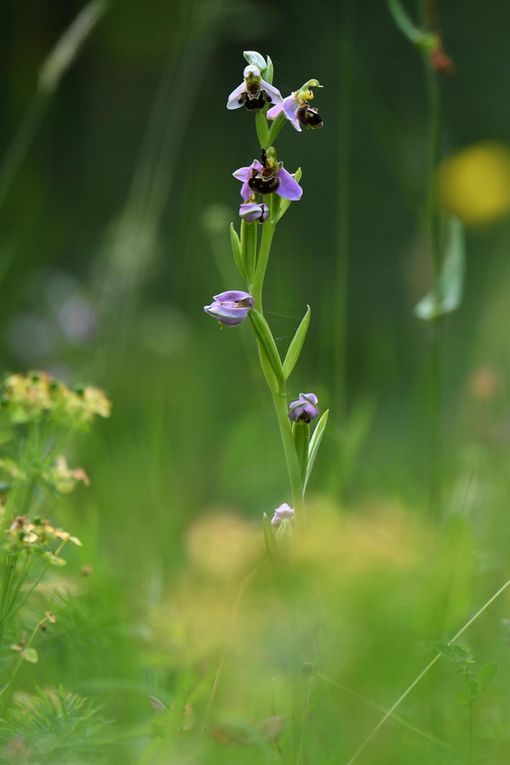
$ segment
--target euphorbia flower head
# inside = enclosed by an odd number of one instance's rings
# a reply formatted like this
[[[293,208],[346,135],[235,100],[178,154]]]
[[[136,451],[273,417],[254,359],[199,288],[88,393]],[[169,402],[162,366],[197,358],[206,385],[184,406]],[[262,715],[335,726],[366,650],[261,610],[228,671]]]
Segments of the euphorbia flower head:
[[[269,208],[267,204],[252,201],[250,202],[241,203],[239,210],[239,216],[248,223],[257,222],[255,221],[264,222],[269,216]]]
[[[241,195],[245,203],[250,200],[254,192],[262,194],[274,193],[291,201],[296,201],[301,198],[303,191],[300,185],[288,171],[277,161],[274,149],[270,147],[267,151],[262,149],[261,160],[254,160],[250,166],[240,168],[233,173],[234,177],[242,182]]]
[[[244,106],[249,110],[259,110],[264,108],[268,104],[278,105],[282,103],[282,97],[280,91],[262,78],[260,69],[254,64],[248,64],[243,71],[243,81],[229,96],[227,102],[227,109],[232,110],[240,108]]]
[[[287,504],[288,503],[284,503],[275,509],[271,522],[272,526],[280,526],[283,521],[287,520],[289,521],[294,519],[295,513],[294,509]]]
[[[267,119],[274,120],[283,112],[284,116],[289,120],[297,131],[302,132],[302,127],[311,128],[319,128],[323,126],[323,121],[317,109],[309,105],[309,101],[314,98],[313,87],[322,87],[316,79],[311,79],[304,84],[298,91],[292,93],[281,102],[276,104],[267,111]]]
[[[247,316],[254,304],[254,299],[249,293],[238,290],[230,290],[219,294],[213,297],[213,302],[209,305],[204,307],[204,311],[223,325],[230,326],[235,326],[241,323]]]
[[[295,422],[303,422],[308,423],[317,417],[318,413],[318,397],[313,393],[300,393],[298,399],[292,402],[289,407],[289,418]]]

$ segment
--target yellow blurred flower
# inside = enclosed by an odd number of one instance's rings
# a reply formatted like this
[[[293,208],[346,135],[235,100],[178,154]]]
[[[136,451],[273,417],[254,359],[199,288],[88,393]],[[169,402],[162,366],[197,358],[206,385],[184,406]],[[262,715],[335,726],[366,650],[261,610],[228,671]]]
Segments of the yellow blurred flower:
[[[200,517],[195,521],[188,531],[186,539],[186,546],[189,558],[194,567],[206,574],[221,577],[236,577],[254,565],[262,550],[263,543],[261,525],[252,522],[232,513],[223,511]]]
[[[438,170],[438,188],[441,201],[446,210],[456,215],[466,224],[480,224],[492,222],[507,215],[510,211],[510,148],[503,143],[487,141],[465,148],[443,161]]]

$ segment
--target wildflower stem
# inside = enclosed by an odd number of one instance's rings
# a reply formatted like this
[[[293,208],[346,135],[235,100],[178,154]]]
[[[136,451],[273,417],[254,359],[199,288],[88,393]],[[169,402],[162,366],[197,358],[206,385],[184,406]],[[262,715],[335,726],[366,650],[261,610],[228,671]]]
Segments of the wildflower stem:
[[[433,288],[436,301],[439,301],[441,265],[440,219],[437,201],[436,184],[436,170],[440,156],[441,109],[438,76],[431,64],[429,54],[424,50],[423,57],[426,83],[429,117],[428,140],[428,181],[426,211],[427,234],[432,264],[434,284]],[[431,414],[429,502],[431,514],[439,518],[441,509],[442,459],[442,364],[444,341],[444,317],[439,315],[431,321],[430,376],[430,408]],[[423,23],[427,23],[427,0],[420,0],[421,11]]]
[[[304,496],[303,483],[300,465],[292,433],[292,429],[288,414],[288,406],[286,390],[281,390],[277,392],[272,391],[273,400],[278,420],[288,473],[293,505],[295,512],[296,527],[299,529],[302,525],[304,521]]]
[[[333,329],[334,357],[334,385],[333,389],[336,415],[336,430],[341,433],[345,423],[347,406],[347,338],[348,310],[349,252],[350,188],[350,163],[352,87],[353,51],[355,4],[354,0],[344,0],[341,48],[342,56],[341,79],[342,98],[339,102],[339,145],[338,184],[337,241],[335,265],[335,297],[333,313],[330,319]],[[334,479],[336,491],[344,492],[343,469],[335,471]]]
[[[255,116],[255,122],[257,135],[261,149],[267,149],[270,145],[270,133],[267,120],[264,111],[258,111]]]
[[[283,112],[280,113],[273,122],[273,123],[269,131],[269,138],[268,136],[269,145],[272,146],[285,124],[286,118]]]
[[[413,681],[399,697],[370,732],[349,760],[346,765],[353,765],[358,759],[361,754],[383,726],[394,714],[403,702],[440,659],[443,654],[441,652],[436,654],[433,658],[416,677]],[[491,596],[448,642],[448,646],[453,645],[503,593],[510,585],[510,578]]]
[[[276,220],[274,196],[272,193],[269,204],[270,210],[270,215],[263,225],[262,235],[253,282],[250,286],[250,291],[254,298],[255,306],[259,313],[263,313],[263,286],[271,248],[272,240],[274,235],[276,224]]]
[[[0,690],[0,696],[2,696],[12,685],[24,660],[23,652],[30,648],[33,641],[40,628],[48,621],[48,617],[44,616],[35,626],[26,643],[23,647],[23,651],[21,651],[15,664],[10,677],[4,686]]]
[[[437,35],[424,31],[416,26],[412,21],[399,0],[388,0],[388,4],[389,10],[397,26],[407,39],[418,48],[422,48],[431,51],[437,46]]]
[[[37,577],[26,592],[23,597],[9,612],[6,618],[12,618],[23,606],[42,580],[51,564],[48,561],[43,567]],[[67,541],[68,540],[63,540],[55,550],[54,555],[58,557],[60,554]]]

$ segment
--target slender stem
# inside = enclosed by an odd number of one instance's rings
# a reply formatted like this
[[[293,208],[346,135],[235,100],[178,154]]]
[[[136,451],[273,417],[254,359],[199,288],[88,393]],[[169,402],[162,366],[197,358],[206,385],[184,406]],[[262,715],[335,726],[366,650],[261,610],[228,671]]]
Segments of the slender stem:
[[[442,653],[438,653],[434,657],[423,669],[383,716],[377,724],[370,732],[349,760],[347,765],[351,765],[358,760],[359,756],[384,725],[390,717],[392,717],[397,709],[441,658]],[[451,647],[469,628],[492,604],[510,585],[510,578],[484,603],[481,607],[461,628],[451,639],[448,643]]]
[[[468,706],[469,706],[469,722],[468,745],[468,765],[472,765],[473,759],[473,739],[474,719],[474,715],[473,702],[471,701]]]
[[[23,652],[20,652],[19,656],[14,666],[13,670],[9,679],[0,691],[0,697],[11,687],[20,668],[24,660],[23,656]],[[48,621],[48,617],[44,616],[35,626],[26,644],[22,649],[26,651],[31,645],[36,635],[42,626]]]
[[[400,30],[407,38],[413,44],[418,47],[422,47],[426,49],[432,50],[437,43],[437,36],[432,33],[426,32],[416,26],[412,21],[399,0],[388,0],[388,6],[391,14],[396,24]]]
[[[334,396],[337,428],[343,428],[346,413],[347,371],[347,311],[349,252],[350,165],[349,163],[351,130],[352,78],[354,20],[354,0],[344,0],[341,48],[342,60],[341,92],[342,96],[339,100],[339,122],[340,128],[338,150],[338,185],[337,242],[335,268],[335,296],[332,325],[334,329]],[[336,471],[340,482],[342,471]]]
[[[274,144],[276,139],[287,121],[282,111],[278,116],[274,121],[269,131],[269,137],[268,139],[270,147]]]
[[[316,677],[324,682],[354,698],[365,704],[375,710],[385,714],[386,710],[381,706],[370,699],[346,686],[335,681],[317,672]],[[436,745],[453,753],[454,749],[445,742],[439,739],[418,727],[410,723],[399,715],[393,714],[392,719],[410,731]]]
[[[250,291],[254,298],[255,306],[260,313],[263,313],[263,286],[267,267],[269,259],[272,241],[274,234],[276,225],[275,206],[273,199],[273,193],[269,201],[270,213],[270,217],[264,222],[260,246],[255,273]]]
[[[212,706],[216,697],[224,664],[231,647],[228,637],[222,649],[207,703],[200,731],[200,735],[204,735]],[[257,573],[257,569],[254,569],[246,575],[242,581],[233,605],[232,611],[229,622],[229,629],[226,635],[231,635],[236,623],[241,603],[247,589]]]
[[[269,137],[270,133],[267,120],[264,112],[256,112],[255,118],[255,122],[257,135],[261,149],[266,149],[270,146]]]
[[[429,116],[428,141],[428,181],[426,210],[427,230],[433,273],[435,297],[439,300],[439,284],[441,265],[440,219],[437,200],[436,185],[436,170],[440,157],[441,109],[438,75],[431,65],[429,55],[426,51],[422,54],[425,73]],[[439,315],[431,324],[430,375],[430,420],[431,424],[430,441],[430,461],[429,500],[431,514],[436,517],[441,515],[442,487],[442,379],[443,375],[442,364],[444,344],[444,319]],[[420,0],[421,17],[424,24],[428,21],[428,13],[427,0]]]
[[[300,465],[292,433],[291,425],[288,414],[287,396],[286,391],[282,391],[278,392],[272,391],[273,400],[278,420],[288,473],[293,505],[295,512],[296,526],[299,530],[304,521],[304,500],[303,485]]]
[[[42,580],[44,576],[51,564],[49,562],[44,565],[39,574],[27,590],[22,598],[8,613],[8,618],[12,618],[23,606]],[[54,551],[54,555],[58,556],[61,552],[68,540],[63,540]]]

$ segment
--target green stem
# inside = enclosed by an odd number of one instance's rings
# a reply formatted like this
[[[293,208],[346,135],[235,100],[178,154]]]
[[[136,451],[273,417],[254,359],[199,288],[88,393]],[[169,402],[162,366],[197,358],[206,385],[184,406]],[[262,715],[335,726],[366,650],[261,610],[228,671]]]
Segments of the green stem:
[[[304,521],[304,499],[303,484],[300,465],[292,433],[292,429],[288,414],[288,408],[287,395],[286,391],[282,390],[278,392],[272,391],[272,395],[278,421],[287,468],[292,497],[292,501],[295,513],[296,526],[298,530],[302,525]]]
[[[417,47],[425,49],[429,51],[433,50],[437,45],[438,40],[436,35],[432,33],[426,32],[416,26],[412,21],[399,0],[388,0],[388,4],[389,10],[397,26],[408,40]]]
[[[339,101],[339,142],[337,234],[337,244],[335,264],[335,298],[333,313],[330,319],[333,330],[334,354],[334,385],[333,389],[338,432],[342,434],[345,424],[347,405],[347,342],[349,259],[350,167],[349,163],[351,134],[352,78],[353,60],[355,0],[344,0],[342,19],[343,33],[341,43],[342,64],[341,87],[342,97]],[[337,492],[344,492],[343,461],[341,461],[341,469],[335,470],[334,487]]]
[[[423,669],[389,709],[385,713],[379,721],[372,729],[358,748],[348,761],[346,765],[354,765],[363,751],[389,719],[393,716],[396,711],[413,690],[437,663],[444,654],[438,652],[434,657]],[[507,590],[510,585],[510,580],[507,580],[478,610],[461,628],[448,642],[449,646],[455,644],[460,638],[499,597]]]
[[[282,111],[274,121],[269,131],[268,141],[270,146],[274,145],[276,139],[287,121]]]
[[[269,137],[270,133],[267,120],[265,115],[265,111],[261,111],[256,113],[255,118],[255,122],[257,135],[261,149],[267,149],[271,145]]]
[[[7,682],[0,691],[0,697],[12,686],[16,676],[24,660],[22,652],[20,654],[16,662],[10,677]],[[23,649],[26,650],[31,647],[31,645],[36,635],[42,626],[48,621],[48,617],[46,615],[37,623],[28,640]]]
[[[268,219],[262,224],[262,235],[255,273],[252,284],[250,286],[250,291],[253,296],[256,309],[263,314],[263,287],[265,276],[270,254],[271,247],[276,225],[276,205],[273,199],[275,195],[271,194],[269,201],[270,215]]]
[[[439,283],[441,268],[440,220],[436,187],[436,169],[440,159],[441,109],[438,75],[431,65],[429,53],[424,52],[423,56],[426,84],[429,117],[428,138],[428,179],[426,213],[427,233],[432,264],[436,299],[439,299]],[[442,364],[444,345],[444,319],[439,315],[432,323],[430,371],[430,420],[431,424],[430,441],[430,459],[429,502],[431,514],[436,517],[441,516],[442,490],[442,379],[443,375]],[[420,0],[420,11],[423,24],[427,23],[427,0]]]

